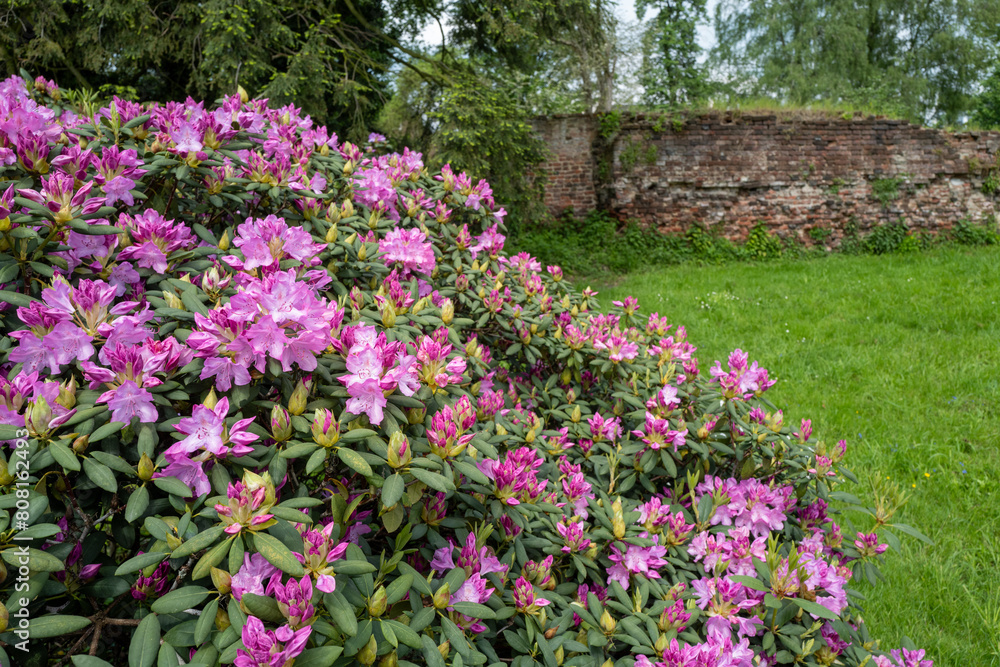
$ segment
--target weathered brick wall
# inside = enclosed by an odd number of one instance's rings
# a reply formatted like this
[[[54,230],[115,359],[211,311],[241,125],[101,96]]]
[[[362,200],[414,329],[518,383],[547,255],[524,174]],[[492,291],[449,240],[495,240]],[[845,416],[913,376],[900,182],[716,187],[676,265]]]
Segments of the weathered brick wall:
[[[912,228],[942,231],[964,217],[980,222],[998,213],[998,198],[983,193],[983,181],[996,171],[1000,132],[948,133],[896,121],[869,117],[846,120],[839,118],[714,114],[674,124],[653,115],[624,118],[610,140],[600,136],[598,119],[585,115],[539,118],[534,126],[550,148],[546,204],[555,215],[571,208],[577,215],[597,207],[666,232],[682,232],[699,222],[733,240],[742,240],[760,220],[774,233],[809,244],[824,234],[808,231],[814,227],[831,230],[824,243],[834,247],[852,225],[862,232],[874,225],[904,219]]]

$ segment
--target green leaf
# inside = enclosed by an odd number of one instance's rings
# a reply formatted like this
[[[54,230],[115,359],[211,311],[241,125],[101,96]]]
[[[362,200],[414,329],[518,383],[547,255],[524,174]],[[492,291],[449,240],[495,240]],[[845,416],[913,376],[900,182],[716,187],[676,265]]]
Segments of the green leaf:
[[[156,477],[152,481],[158,488],[170,494],[183,498],[188,498],[193,495],[193,491],[178,478],[170,476]]]
[[[352,450],[342,447],[337,450],[338,458],[351,469],[367,478],[372,476],[373,472],[367,461],[358,453]]]
[[[411,466],[410,471],[414,477],[436,491],[443,492],[451,491],[455,489],[453,482],[442,475]]]
[[[353,576],[375,572],[378,569],[372,564],[362,560],[343,560],[336,563],[335,569],[338,574],[343,574],[349,576]]]
[[[817,602],[807,600],[799,598],[791,598],[789,599],[805,611],[821,618],[832,620],[837,620],[837,615],[833,612]]]
[[[294,661],[295,667],[328,667],[333,664],[343,651],[343,647],[339,646],[323,646],[303,651]]]
[[[485,485],[489,484],[488,478],[474,465],[466,461],[455,461],[451,463],[458,471],[471,481]]]
[[[166,614],[182,612],[195,607],[211,593],[202,586],[187,586],[168,593],[164,596],[154,602],[151,607],[152,611],[159,614]]]
[[[409,574],[403,574],[390,583],[386,588],[387,601],[389,605],[394,604],[403,598],[410,589],[412,585],[413,577]]]
[[[738,575],[729,575],[730,579],[739,583],[750,589],[762,592],[768,592],[771,590],[757,579],[753,577]]]
[[[894,528],[921,541],[922,541],[929,545],[933,546],[934,542],[918,530],[908,525],[895,523],[897,524],[889,524]]]
[[[20,307],[30,307],[31,303],[39,300],[27,295],[4,290],[0,290],[0,301],[5,302]]]
[[[409,627],[399,622],[391,620],[382,620],[383,625],[388,625],[396,636],[399,641],[408,646],[420,649],[422,645],[419,634]]]
[[[27,552],[28,566],[31,571],[36,572],[58,572],[65,569],[65,566],[60,559],[44,551],[28,547]],[[20,549],[5,549],[0,555],[4,560],[17,568],[21,565],[20,560],[22,556]]]
[[[171,558],[177,558],[189,556],[202,549],[208,548],[213,545],[218,538],[223,534],[224,530],[223,526],[212,526],[183,543],[172,552]]]
[[[0,424],[0,440],[4,441],[11,440],[15,440],[24,436],[26,430],[25,428],[6,424]]]
[[[30,637],[34,640],[60,636],[80,630],[91,624],[90,619],[81,616],[67,615],[48,615],[36,618],[30,621],[29,628]]]
[[[466,601],[457,601],[452,604],[455,611],[470,617],[480,619],[494,619],[496,616],[495,612],[489,606]]]
[[[113,667],[111,664],[102,659],[88,655],[75,655],[71,657],[74,667]]]
[[[423,653],[427,667],[446,667],[445,661],[442,657],[437,645],[430,637],[424,634],[421,638],[423,649]]]
[[[382,501],[383,506],[387,507],[391,507],[397,504],[402,497],[405,491],[405,483],[402,476],[397,473],[388,477],[383,484],[381,491]]]
[[[275,506],[267,510],[274,516],[292,523],[313,523],[310,516],[295,508],[279,506]]]
[[[49,537],[63,531],[58,525],[47,523],[42,523],[33,525],[17,533],[17,538],[31,538],[33,539]]]
[[[107,437],[113,434],[120,433],[126,424],[122,422],[113,421],[100,427],[90,434],[89,439],[91,444],[94,444]]]
[[[155,552],[137,555],[123,562],[115,571],[115,575],[119,576],[142,570],[152,565],[156,565],[166,559],[171,554],[165,553]]]
[[[146,486],[144,485],[139,487],[130,495],[125,508],[125,518],[127,522],[132,523],[142,516],[148,507],[149,503],[149,492]]]
[[[192,572],[192,580],[197,580],[210,575],[212,567],[218,566],[227,555],[232,545],[233,539],[226,539],[214,547],[201,557]]]
[[[148,614],[140,623],[133,634],[129,649],[129,667],[151,667],[160,649],[160,641],[161,629],[158,617],[154,614]]]
[[[241,599],[241,603],[249,614],[270,622],[281,624],[285,622],[285,619],[281,612],[275,599],[270,597],[248,593],[244,593]]]
[[[202,611],[195,626],[194,634],[195,644],[197,646],[203,645],[215,628],[215,621],[217,614],[220,599],[216,598],[209,601]]]
[[[103,489],[111,493],[115,493],[118,489],[114,474],[108,467],[98,462],[92,458],[85,458],[83,461],[83,468],[86,476],[98,486]]]
[[[377,435],[377,433],[370,429],[365,429],[354,429],[342,434],[340,440],[343,442],[353,442]]]
[[[258,532],[254,534],[254,545],[256,549],[268,562],[294,577],[303,577],[304,570],[301,564],[295,557],[290,549],[275,537],[265,533]]]
[[[49,450],[56,462],[67,470],[78,471],[81,469],[81,464],[75,453],[65,444],[61,441],[52,440],[49,444]]]
[[[324,602],[333,622],[342,632],[350,637],[356,636],[358,629],[357,619],[353,607],[339,591],[333,591],[335,592],[324,595]]]

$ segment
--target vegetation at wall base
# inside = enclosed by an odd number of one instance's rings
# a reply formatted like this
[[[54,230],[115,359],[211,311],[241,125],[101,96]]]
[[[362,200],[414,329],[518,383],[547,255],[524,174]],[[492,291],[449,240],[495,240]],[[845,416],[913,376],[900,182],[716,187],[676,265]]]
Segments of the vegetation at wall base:
[[[511,244],[518,250],[530,252],[544,263],[560,264],[571,275],[620,274],[686,262],[717,263],[747,261],[768,261],[779,258],[820,258],[830,255],[824,245],[832,231],[826,228],[811,228],[808,233],[813,243],[809,245],[786,241],[769,232],[763,222],[753,226],[744,244],[734,243],[698,224],[692,225],[685,234],[666,234],[642,228],[635,220],[622,223],[606,212],[592,211],[579,219],[569,214],[549,222],[535,222],[524,226]],[[1000,243],[996,220],[989,218],[979,224],[966,219],[959,220],[949,232],[935,235],[908,227],[905,220],[876,224],[864,233],[858,231],[858,221],[851,221],[845,227],[842,240],[834,252],[846,254],[881,254],[917,251],[948,244],[973,246],[994,245]]]

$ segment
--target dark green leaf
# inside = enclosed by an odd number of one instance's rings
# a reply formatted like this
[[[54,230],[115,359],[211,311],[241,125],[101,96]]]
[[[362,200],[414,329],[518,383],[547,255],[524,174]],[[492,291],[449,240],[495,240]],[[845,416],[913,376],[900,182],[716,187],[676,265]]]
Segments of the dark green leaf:
[[[115,571],[115,575],[119,576],[142,570],[152,565],[156,565],[166,559],[171,554],[154,552],[137,555],[123,562]]]
[[[31,620],[29,626],[30,637],[34,640],[55,637],[68,634],[82,629],[91,624],[90,619],[81,616],[67,615],[45,615]]]
[[[159,614],[167,614],[180,612],[194,608],[211,592],[200,586],[187,586],[168,593],[154,602],[151,607],[152,611]]]
[[[161,629],[158,617],[154,614],[148,614],[140,623],[133,634],[129,649],[129,667],[151,667],[159,651]]]

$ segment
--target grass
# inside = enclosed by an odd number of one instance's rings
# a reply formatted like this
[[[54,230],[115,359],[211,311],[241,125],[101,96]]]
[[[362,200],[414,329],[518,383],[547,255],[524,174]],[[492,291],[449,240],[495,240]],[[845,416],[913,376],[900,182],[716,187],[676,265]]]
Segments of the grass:
[[[883,581],[874,589],[860,581],[869,628],[885,647],[898,647],[904,635],[926,651],[937,667],[1000,665],[1000,517],[998,499],[1000,444],[1000,249],[950,246],[926,252],[883,256],[836,256],[810,261],[781,260],[764,264],[733,263],[720,266],[682,265],[627,275],[616,281],[592,281],[604,304],[630,294],[638,298],[644,312],[658,311],[686,327],[705,372],[715,359],[724,360],[731,350],[739,346],[780,379],[768,396],[792,419],[811,418],[817,436],[830,442],[845,437],[849,446],[847,462],[862,483],[851,490],[863,498],[872,496],[865,484],[876,480],[896,484],[913,495],[897,519],[918,528],[934,541],[933,546],[905,537],[900,552],[887,552]]]

